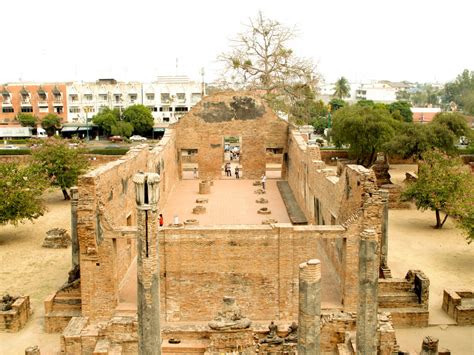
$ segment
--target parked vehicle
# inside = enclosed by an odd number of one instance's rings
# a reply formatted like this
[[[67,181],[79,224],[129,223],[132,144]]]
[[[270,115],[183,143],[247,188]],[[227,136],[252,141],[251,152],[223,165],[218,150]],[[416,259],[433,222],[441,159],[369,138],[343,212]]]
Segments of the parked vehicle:
[[[20,149],[20,147],[13,145],[2,145],[1,144],[0,149],[13,150]]]
[[[148,139],[139,135],[134,135],[129,138],[132,141],[145,141]]]
[[[46,138],[47,136],[46,132],[45,130],[41,128],[37,128],[37,135],[33,134],[33,128],[29,127],[0,127],[0,137],[3,138]]]
[[[113,142],[122,142],[123,140],[124,139],[120,136],[110,136],[108,139]]]

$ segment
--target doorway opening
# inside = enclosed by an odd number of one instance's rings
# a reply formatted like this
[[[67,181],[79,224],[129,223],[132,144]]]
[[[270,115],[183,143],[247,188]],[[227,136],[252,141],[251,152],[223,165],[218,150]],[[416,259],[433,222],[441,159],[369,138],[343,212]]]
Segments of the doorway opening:
[[[267,178],[272,179],[281,179],[282,177],[283,152],[283,148],[279,147],[266,147],[266,174]]]
[[[230,179],[231,178],[242,178],[243,174],[242,167],[240,163],[241,159],[242,150],[241,137],[237,136],[225,136],[224,139],[223,164],[222,165],[222,177]]]
[[[199,179],[199,166],[197,162],[197,158],[198,150],[196,149],[181,149],[181,166],[182,172],[181,170],[183,180],[188,179]]]

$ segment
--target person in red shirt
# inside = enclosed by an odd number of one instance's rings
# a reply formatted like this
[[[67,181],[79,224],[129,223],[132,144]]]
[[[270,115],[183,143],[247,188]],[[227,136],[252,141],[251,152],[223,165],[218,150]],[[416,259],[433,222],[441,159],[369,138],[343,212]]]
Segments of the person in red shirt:
[[[159,225],[162,226],[164,225],[163,215],[161,213],[159,216]]]

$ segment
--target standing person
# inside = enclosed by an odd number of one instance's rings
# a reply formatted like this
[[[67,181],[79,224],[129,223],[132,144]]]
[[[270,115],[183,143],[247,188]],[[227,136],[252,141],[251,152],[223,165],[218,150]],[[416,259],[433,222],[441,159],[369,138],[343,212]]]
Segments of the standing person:
[[[194,179],[197,179],[197,169],[195,166],[193,170],[193,175]]]
[[[235,175],[236,179],[239,179],[239,168],[237,165],[235,168]]]
[[[267,175],[263,174],[261,179],[261,183],[263,191],[266,191],[266,176]]]
[[[159,214],[159,224],[161,228],[164,224],[164,222],[163,215],[161,214]]]

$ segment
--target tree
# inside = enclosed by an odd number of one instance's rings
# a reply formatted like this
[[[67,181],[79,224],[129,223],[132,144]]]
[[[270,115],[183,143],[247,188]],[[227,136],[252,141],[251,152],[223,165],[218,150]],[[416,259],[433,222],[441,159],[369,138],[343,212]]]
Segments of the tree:
[[[120,119],[120,113],[118,109],[111,109],[107,107],[97,114],[92,118],[92,122],[98,126],[102,131],[107,136],[112,134],[112,128],[117,125],[117,123]]]
[[[432,121],[432,124],[437,124],[445,126],[448,129],[454,134],[456,138],[463,136],[468,136],[472,133],[467,124],[466,118],[462,114],[455,112],[441,112],[436,114]]]
[[[283,94],[295,83],[307,83],[314,87],[315,79],[314,64],[309,60],[296,57],[293,52],[288,46],[290,41],[295,37],[296,31],[283,25],[277,21],[266,18],[260,11],[255,19],[250,19],[246,31],[239,34],[232,42],[232,50],[228,53],[222,53],[218,59],[224,63],[225,70],[234,80],[249,88],[262,89],[267,93],[276,92]]]
[[[38,118],[35,116],[31,114],[23,113],[19,113],[16,118],[19,122],[21,126],[26,127],[31,127],[36,128],[36,126]]]
[[[299,93],[295,97],[295,101],[289,110],[290,112],[290,119],[298,125],[304,125],[311,124],[312,121],[320,117],[325,117],[328,111],[326,106],[322,100],[315,100],[315,96],[314,92],[310,86],[306,85],[301,85],[293,91]]]
[[[70,199],[67,189],[77,184],[78,176],[84,172],[88,166],[88,162],[83,153],[82,149],[72,149],[68,146],[67,142],[61,139],[52,137],[42,142],[41,146],[33,151],[32,155],[34,163],[38,165],[40,171],[49,177],[52,186],[59,186],[63,193],[65,201]]]
[[[61,118],[55,114],[53,113],[49,113],[51,114],[48,114],[42,119],[41,124],[42,128],[45,129],[47,133],[50,137],[54,135],[55,129],[59,129],[61,126]]]
[[[329,101],[330,112],[333,113],[339,109],[346,106],[347,104],[344,100],[336,98],[334,98]]]
[[[470,71],[465,69],[462,73],[458,75],[456,79],[452,82],[448,83],[444,86],[443,91],[442,99],[444,103],[448,105],[452,102],[456,103],[459,109],[464,111],[469,114],[474,114],[474,71]]]
[[[132,105],[127,108],[123,113],[123,121],[128,122],[133,126],[133,132],[139,134],[144,135],[150,131],[153,127],[154,121],[151,111],[143,105]],[[123,125],[120,126],[124,127]]]
[[[349,145],[349,154],[357,160],[357,164],[361,164],[367,167],[371,166],[375,161],[377,154],[381,149],[384,143],[388,141],[394,136],[396,127],[400,123],[395,121],[387,110],[382,108],[364,107],[355,105],[342,108],[336,111],[333,117],[333,127],[331,133],[336,146]]]
[[[130,137],[132,134],[134,129],[132,124],[128,122],[121,121],[117,121],[111,128],[111,134],[117,136]]]
[[[342,76],[342,77],[337,80],[335,84],[335,90],[333,96],[333,97],[341,99],[343,99],[350,96],[350,86],[346,78]]]
[[[472,219],[474,215],[474,203],[472,197],[474,193],[474,180],[472,176],[464,167],[460,159],[447,156],[436,150],[423,153],[423,162],[419,163],[418,180],[410,184],[402,194],[403,200],[410,200],[414,201],[418,209],[423,210],[429,209],[435,211],[436,219],[436,223],[435,228],[439,229],[442,228],[449,215],[456,216],[461,223],[461,226],[467,230],[470,228],[469,238],[473,240],[472,229]],[[444,219],[441,218],[441,212],[445,213]]]
[[[413,122],[413,115],[411,109],[411,104],[406,101],[397,101],[388,105],[389,110],[392,115],[395,115],[398,110],[398,114],[402,117],[405,122],[409,122],[409,123]]]
[[[34,165],[20,165],[12,163],[0,163],[0,224],[12,223],[15,225],[19,222],[26,220],[33,220],[43,215],[45,208],[41,196],[47,186],[47,182],[45,178]]]

